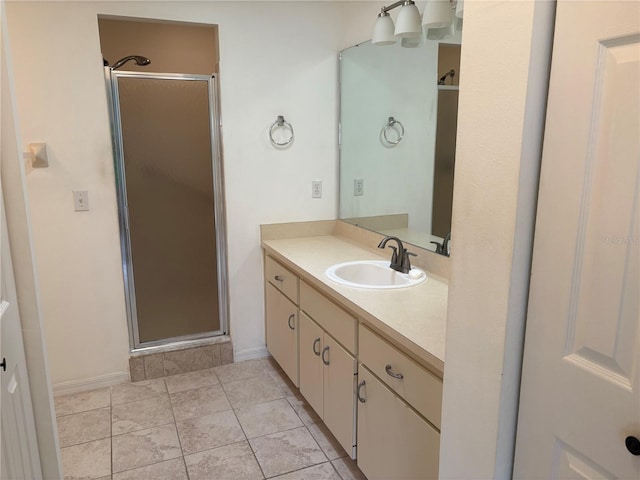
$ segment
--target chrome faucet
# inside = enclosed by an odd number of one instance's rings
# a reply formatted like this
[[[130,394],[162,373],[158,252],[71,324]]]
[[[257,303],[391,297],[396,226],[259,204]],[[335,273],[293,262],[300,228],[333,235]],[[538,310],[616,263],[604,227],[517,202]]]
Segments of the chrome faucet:
[[[388,241],[392,240],[397,243],[397,247],[389,246],[393,251],[390,266],[390,268],[402,273],[408,273],[411,269],[410,256],[416,256],[416,254],[407,251],[404,247],[400,239],[394,236],[387,236],[379,243],[378,248],[383,249],[386,247]]]

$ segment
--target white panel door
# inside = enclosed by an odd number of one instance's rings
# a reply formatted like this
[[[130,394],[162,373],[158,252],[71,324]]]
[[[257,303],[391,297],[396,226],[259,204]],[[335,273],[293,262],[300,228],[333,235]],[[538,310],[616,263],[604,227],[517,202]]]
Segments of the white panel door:
[[[640,230],[640,1],[583,2],[562,0],[558,2],[532,270],[514,473],[514,478],[583,479],[601,478],[640,479],[640,457],[629,452],[625,440],[630,437],[640,438],[640,317],[639,304]]]
[[[36,480],[42,478],[26,364],[23,342],[10,254],[2,195],[0,190],[0,349],[0,374],[1,378],[0,405],[1,428],[0,441],[1,456],[0,471],[0,478],[15,480]]]

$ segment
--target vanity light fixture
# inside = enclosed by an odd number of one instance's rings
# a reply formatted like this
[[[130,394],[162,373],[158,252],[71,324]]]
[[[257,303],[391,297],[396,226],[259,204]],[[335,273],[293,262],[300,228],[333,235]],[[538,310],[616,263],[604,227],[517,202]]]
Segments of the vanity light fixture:
[[[413,0],[400,0],[388,6],[382,7],[374,26],[374,31],[372,39],[372,44],[377,46],[388,45],[395,43],[397,38],[409,38],[418,37],[422,34],[422,30],[420,14]],[[395,27],[393,21],[389,15],[389,11],[400,6],[402,7],[397,18],[397,23]]]
[[[445,38],[454,34],[458,20],[463,18],[464,0],[427,0],[421,19],[414,1],[410,0],[401,0],[387,6],[382,7],[375,24],[372,39],[372,45],[381,46],[394,44],[398,38],[402,39],[401,46],[410,48],[419,46],[422,42],[423,36],[423,25],[426,38],[436,40]],[[395,25],[389,14],[389,10],[401,6]]]

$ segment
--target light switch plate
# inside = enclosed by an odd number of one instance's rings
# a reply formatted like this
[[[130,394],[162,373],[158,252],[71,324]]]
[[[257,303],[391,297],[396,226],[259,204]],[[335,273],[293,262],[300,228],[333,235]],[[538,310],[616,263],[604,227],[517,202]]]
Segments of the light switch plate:
[[[73,191],[74,211],[89,211],[88,191]]]
[[[316,180],[317,181],[312,181],[312,198],[322,198],[322,181]]]

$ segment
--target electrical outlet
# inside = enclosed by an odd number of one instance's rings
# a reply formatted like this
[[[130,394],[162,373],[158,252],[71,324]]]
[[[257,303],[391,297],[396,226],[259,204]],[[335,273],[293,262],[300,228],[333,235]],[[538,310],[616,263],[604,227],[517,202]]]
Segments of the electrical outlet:
[[[364,179],[354,179],[354,196],[363,196],[364,194]]]
[[[74,211],[89,211],[89,206],[88,191],[73,191]]]
[[[317,181],[312,181],[312,198],[322,198],[322,181],[316,180]]]

